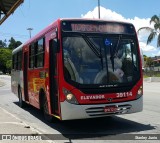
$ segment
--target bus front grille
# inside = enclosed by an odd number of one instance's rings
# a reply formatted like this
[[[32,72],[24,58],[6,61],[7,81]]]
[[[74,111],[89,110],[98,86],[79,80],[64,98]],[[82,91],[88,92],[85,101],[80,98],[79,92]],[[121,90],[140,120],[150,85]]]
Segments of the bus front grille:
[[[107,116],[117,114],[122,114],[126,113],[130,110],[131,106],[132,105],[127,105],[129,104],[125,105],[118,105],[118,108],[117,106],[116,111],[112,112],[105,112],[104,108],[106,107],[93,107],[86,109],[86,113],[90,116],[94,117],[98,116],[97,117]]]

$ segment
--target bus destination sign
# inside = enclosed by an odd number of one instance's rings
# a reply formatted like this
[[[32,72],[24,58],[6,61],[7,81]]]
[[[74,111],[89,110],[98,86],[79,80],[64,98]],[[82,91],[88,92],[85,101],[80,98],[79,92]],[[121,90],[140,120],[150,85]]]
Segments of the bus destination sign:
[[[117,24],[108,24],[102,25],[86,24],[71,24],[72,30],[72,31],[83,32],[100,32],[115,33],[124,33],[125,31],[125,27],[121,25]]]
[[[133,26],[130,24],[117,23],[113,22],[97,23],[99,22],[95,23],[90,23],[84,22],[86,23],[78,22],[80,23],[74,22],[64,22],[63,21],[62,26],[63,31],[72,32],[88,32],[103,33],[120,34],[135,34],[135,32]]]

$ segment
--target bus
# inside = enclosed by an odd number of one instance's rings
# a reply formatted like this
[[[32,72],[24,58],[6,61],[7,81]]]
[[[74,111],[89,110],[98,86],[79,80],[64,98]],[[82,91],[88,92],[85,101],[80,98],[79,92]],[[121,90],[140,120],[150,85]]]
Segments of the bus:
[[[22,45],[13,50],[13,57],[11,79],[11,86],[12,92],[18,96],[19,100],[19,106],[24,107],[26,103],[31,105],[43,111],[45,119],[51,122],[54,117],[63,120],[81,119],[102,117],[116,115],[135,113],[143,110],[143,87],[142,66],[140,49],[136,32],[134,27],[132,24],[128,23],[113,21],[89,19],[58,19],[28,41]]]

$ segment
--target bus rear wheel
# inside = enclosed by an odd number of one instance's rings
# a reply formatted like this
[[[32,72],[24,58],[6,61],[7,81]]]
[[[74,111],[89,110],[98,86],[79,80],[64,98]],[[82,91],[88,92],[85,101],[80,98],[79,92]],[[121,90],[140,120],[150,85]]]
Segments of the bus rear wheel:
[[[51,122],[53,121],[53,116],[49,115],[48,104],[47,98],[45,94],[43,97],[43,111],[44,117],[46,121]]]
[[[24,108],[26,104],[25,103],[22,98],[22,93],[20,88],[19,86],[18,91],[19,102],[19,106],[22,108]]]

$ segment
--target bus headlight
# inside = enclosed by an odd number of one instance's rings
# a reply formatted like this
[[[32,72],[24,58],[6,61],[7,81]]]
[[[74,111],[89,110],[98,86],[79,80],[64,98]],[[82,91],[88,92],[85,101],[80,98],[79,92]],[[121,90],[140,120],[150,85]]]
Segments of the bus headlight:
[[[143,86],[140,86],[140,87],[137,93],[136,99],[140,98],[143,94]]]
[[[73,95],[74,94],[67,94],[66,99],[70,101],[71,100],[74,98]]]
[[[72,104],[78,104],[78,102],[74,95],[69,91],[67,89],[63,88],[63,92],[66,97],[66,101]]]

